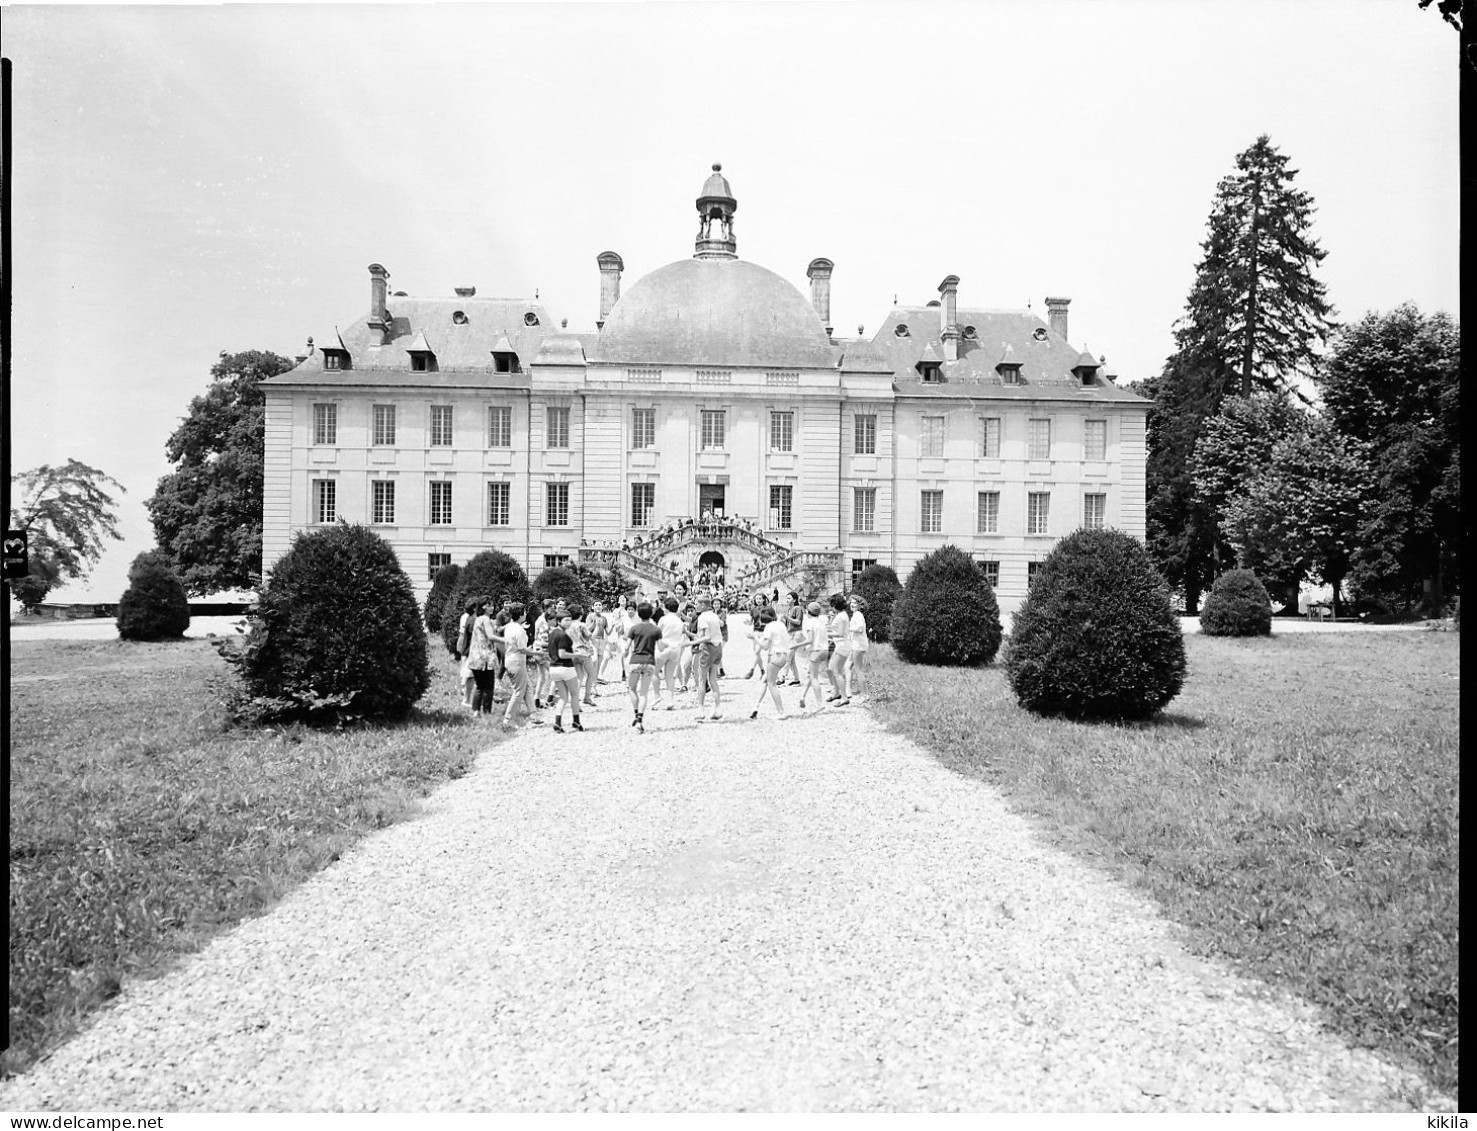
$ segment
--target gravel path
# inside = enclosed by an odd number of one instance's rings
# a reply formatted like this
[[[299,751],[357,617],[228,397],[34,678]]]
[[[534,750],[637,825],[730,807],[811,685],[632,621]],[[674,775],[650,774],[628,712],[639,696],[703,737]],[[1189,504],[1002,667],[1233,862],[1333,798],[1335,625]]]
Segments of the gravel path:
[[[580,735],[530,728],[480,757],[473,773],[437,791],[421,816],[373,836],[261,918],[245,923],[163,978],[130,986],[96,1024],[25,1076],[0,1087],[0,1107],[12,1110],[839,1110],[1188,1111],[1221,1110],[1401,1110],[1438,1104],[1410,1077],[1320,1031],[1311,1009],[1187,955],[1145,901],[1041,842],[989,786],[956,776],[854,707],[792,720],[748,722],[730,699],[723,722],[698,726],[690,710],[656,714],[646,736],[629,729],[629,713],[611,693]]]

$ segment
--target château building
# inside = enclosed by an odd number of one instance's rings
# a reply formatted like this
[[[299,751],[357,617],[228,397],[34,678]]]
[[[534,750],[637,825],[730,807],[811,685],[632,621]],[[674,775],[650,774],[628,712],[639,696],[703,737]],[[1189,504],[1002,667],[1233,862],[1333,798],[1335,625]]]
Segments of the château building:
[[[1118,387],[1097,359],[1069,343],[1067,298],[1046,298],[1046,321],[1031,311],[961,307],[953,274],[924,306],[893,306],[871,336],[837,337],[830,319],[830,260],[808,263],[809,297],[780,275],[737,257],[734,193],[716,164],[696,203],[700,223],[693,255],[650,272],[622,292],[623,260],[612,251],[599,254],[600,315],[593,332],[571,332],[537,301],[480,297],[468,286],[447,297],[416,297],[391,289],[387,269],[371,264],[369,311],[350,326],[315,336],[295,369],[266,381],[264,564],[270,568],[296,532],[343,518],[379,529],[422,590],[438,567],[495,547],[517,557],[533,577],[547,565],[615,560],[651,591],[670,587],[685,571],[709,564],[748,589],[786,588],[808,569],[827,569],[840,584],[873,562],[892,566],[903,580],[922,555],[950,542],[982,562],[1006,612],[1019,606],[1033,568],[1061,536],[1083,525],[1145,532],[1145,400]]]

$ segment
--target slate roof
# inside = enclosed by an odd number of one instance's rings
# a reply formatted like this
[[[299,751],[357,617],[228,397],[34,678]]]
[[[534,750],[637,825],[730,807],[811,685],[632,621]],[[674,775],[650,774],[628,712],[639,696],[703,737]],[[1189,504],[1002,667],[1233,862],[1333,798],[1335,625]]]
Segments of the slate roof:
[[[559,332],[545,308],[534,300],[467,297],[427,298],[392,296],[387,304],[391,318],[391,341],[379,347],[379,333],[368,328],[368,313],[337,334],[350,358],[349,370],[326,370],[318,348],[293,370],[266,380],[267,385],[358,385],[377,386],[404,384],[432,387],[448,387],[470,383],[492,387],[527,387],[527,368],[540,351],[545,337]],[[524,373],[495,374],[492,353],[502,338],[517,356]],[[410,350],[430,348],[436,357],[436,372],[411,371]],[[526,316],[532,312],[538,324],[527,325]],[[458,311],[465,316],[463,321],[453,320]]]

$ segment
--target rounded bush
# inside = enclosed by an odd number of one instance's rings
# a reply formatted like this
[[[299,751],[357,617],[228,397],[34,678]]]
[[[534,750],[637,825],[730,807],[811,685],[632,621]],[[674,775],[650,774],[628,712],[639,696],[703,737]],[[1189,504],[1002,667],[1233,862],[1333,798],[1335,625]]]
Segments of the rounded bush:
[[[574,570],[568,567],[548,567],[541,572],[533,583],[533,594],[536,600],[541,601],[547,599],[563,599],[570,603],[576,603],[585,608],[590,607],[591,602],[584,586]]]
[[[1204,634],[1214,636],[1253,636],[1270,634],[1272,615],[1269,596],[1263,584],[1251,570],[1235,569],[1222,573],[1215,581],[1201,609],[1199,620]]]
[[[404,717],[430,686],[426,634],[412,584],[386,540],[362,525],[341,524],[301,534],[268,574],[238,663],[247,690],[263,717],[321,722],[342,722],[354,719],[389,720]]]
[[[156,551],[147,551],[136,558],[129,571],[129,586],[120,599],[117,622],[120,639],[146,641],[176,640],[182,637],[190,624],[189,603],[183,585],[164,557]]]
[[[853,593],[864,598],[868,605],[864,614],[870,639],[879,642],[890,641],[890,628],[894,605],[903,588],[895,572],[890,566],[872,565],[862,571],[853,587]]]
[[[483,597],[496,602],[505,597],[512,601],[527,604],[533,597],[524,568],[513,558],[502,551],[490,550],[478,553],[462,568],[455,588],[445,604],[441,626],[442,638],[448,652],[454,654],[460,618],[468,598]]]
[[[904,588],[891,608],[890,639],[899,657],[908,662],[938,665],[968,666],[988,663],[993,660],[1001,644],[1002,632],[998,605],[994,591],[981,569],[962,549],[948,544],[922,558],[913,569]]]
[[[1142,719],[1162,710],[1181,690],[1187,666],[1181,627],[1171,607],[1169,590],[1141,542],[1127,534],[1110,530],[1080,530],[1059,542],[1042,564],[1015,619],[1005,666],[1019,705],[1035,712],[1079,718]]]
[[[579,582],[587,599],[582,605],[588,610],[592,601],[601,601],[608,608],[615,608],[620,596],[633,597],[640,588],[638,581],[624,573],[617,564],[613,563],[606,568],[587,566],[574,566],[572,572]]]
[[[424,618],[427,631],[439,631],[443,618],[445,604],[455,588],[460,572],[460,566],[452,563],[439,568],[435,574],[424,607]]]

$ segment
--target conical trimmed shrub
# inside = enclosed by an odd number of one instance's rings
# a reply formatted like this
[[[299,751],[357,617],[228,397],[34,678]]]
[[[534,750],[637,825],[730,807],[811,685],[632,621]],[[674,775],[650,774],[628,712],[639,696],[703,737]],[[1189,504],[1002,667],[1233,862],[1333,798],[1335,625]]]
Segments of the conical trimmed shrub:
[[[1126,533],[1109,530],[1081,530],[1061,540],[1043,562],[1021,608],[1016,612],[1005,666],[1019,705],[1035,712],[1079,718],[1142,719],[1161,711],[1181,690],[1187,668],[1181,627],[1171,607],[1169,590],[1141,542]]]
[[[958,666],[970,666],[988,663],[995,658],[1003,637],[996,594],[981,568],[959,547],[947,545],[925,556],[915,565],[891,610],[891,642],[899,657],[910,663]]]
[[[574,570],[568,567],[548,567],[543,570],[534,581],[532,588],[535,599],[539,601],[551,598],[556,599],[563,599],[572,604],[578,604],[585,608],[590,608],[591,601],[581,580]]]
[[[300,534],[269,574],[237,663],[248,693],[265,719],[298,719],[313,723],[395,719],[405,716],[430,686],[426,634],[413,587],[387,541],[363,525],[340,524]]]
[[[461,569],[456,586],[445,605],[441,625],[442,638],[448,652],[454,654],[459,623],[467,598],[484,597],[496,602],[505,597],[514,602],[528,603],[533,597],[525,570],[515,559],[502,551],[490,550],[478,553]]]
[[[890,567],[878,564],[867,567],[860,573],[852,591],[866,600],[867,606],[864,614],[870,639],[884,643],[891,639],[891,622],[894,606],[903,588],[894,570]]]
[[[1263,584],[1251,570],[1235,569],[1223,573],[1216,578],[1201,610],[1199,618],[1203,634],[1214,636],[1254,636],[1270,634],[1272,617],[1269,596]]]
[[[136,558],[129,571],[129,586],[120,599],[117,623],[120,638],[135,641],[156,641],[181,639],[190,625],[189,599],[180,580],[168,563],[168,559],[158,551],[145,551]]]
[[[439,631],[443,619],[446,602],[455,589],[460,572],[460,567],[454,563],[439,567],[434,576],[431,588],[426,598],[424,609],[424,617],[427,631]]]

